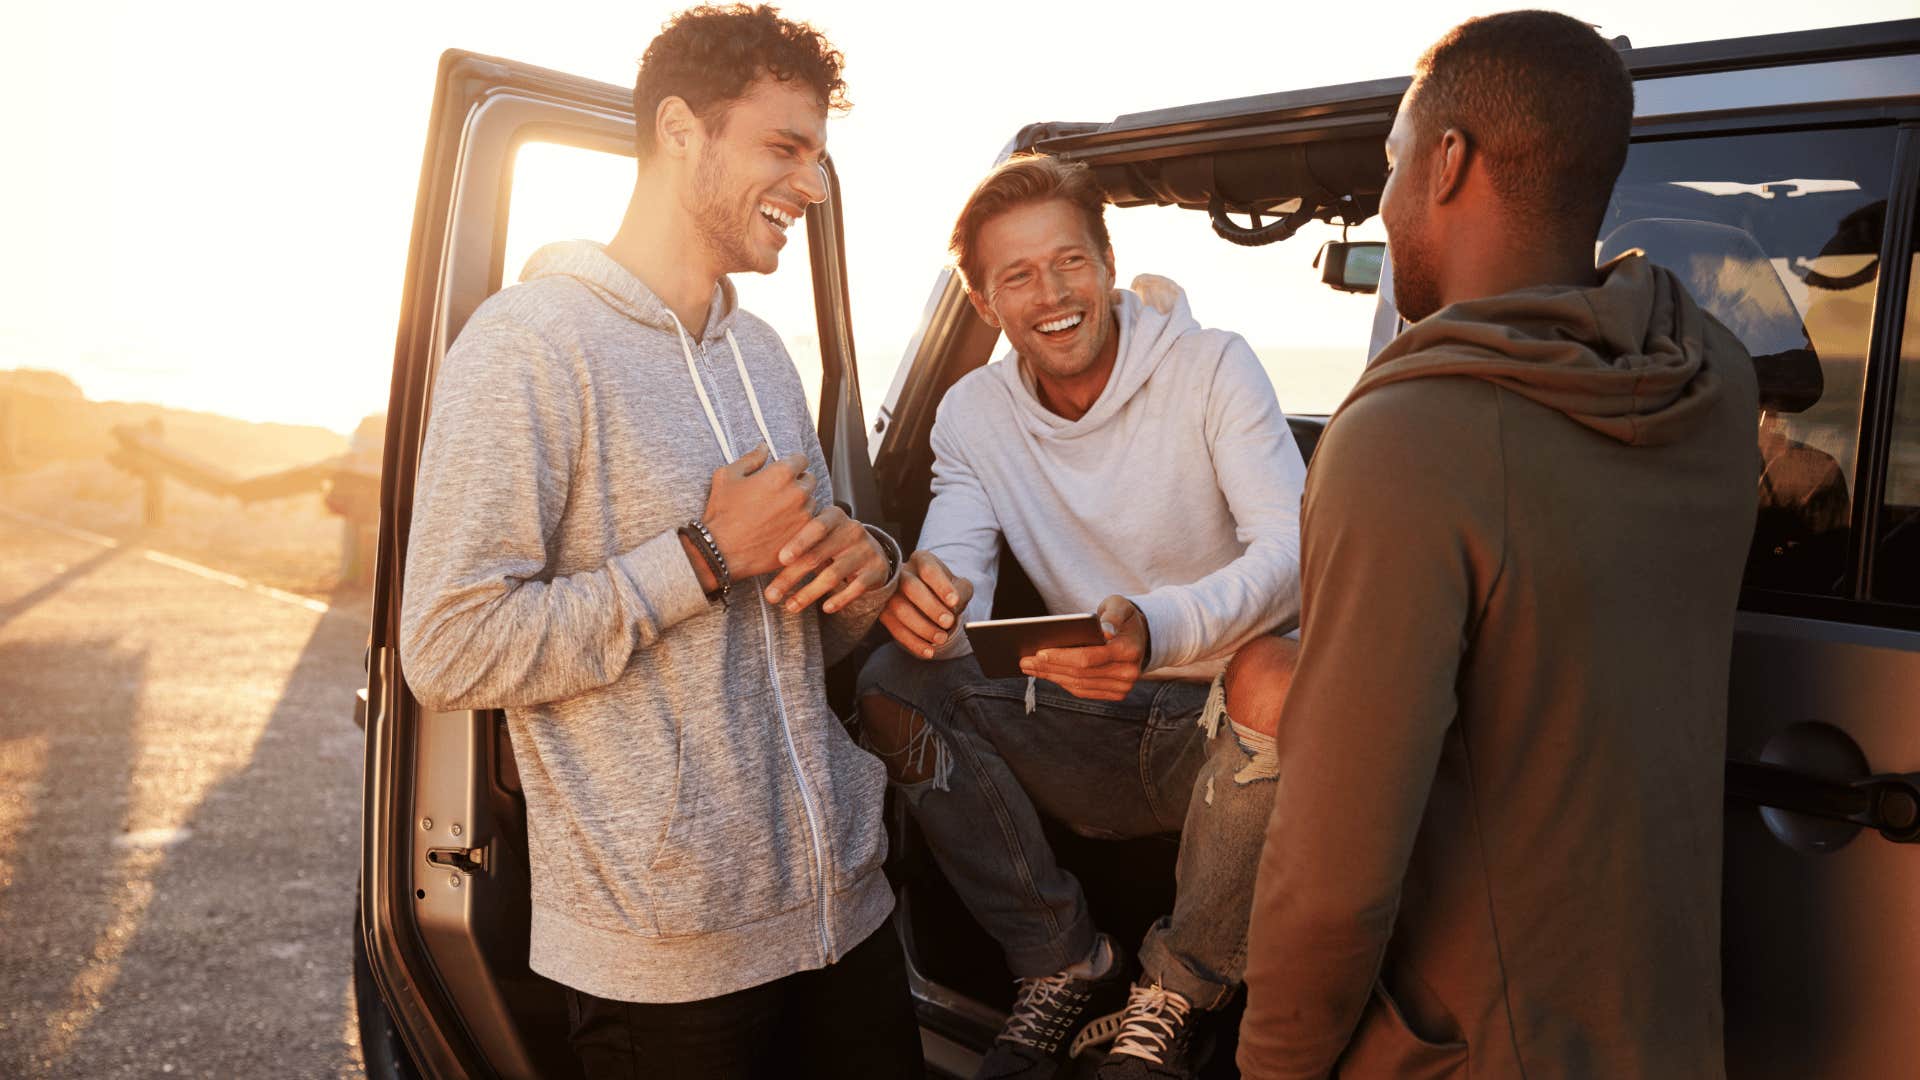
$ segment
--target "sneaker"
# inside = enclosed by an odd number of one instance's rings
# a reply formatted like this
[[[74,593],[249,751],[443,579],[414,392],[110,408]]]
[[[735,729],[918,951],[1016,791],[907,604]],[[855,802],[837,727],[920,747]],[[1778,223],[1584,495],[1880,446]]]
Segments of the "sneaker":
[[[1093,1021],[1076,1042],[1074,1053],[1111,1037],[1113,1044],[1106,1061],[1096,1073],[1097,1080],[1192,1080],[1206,1061],[1206,1048],[1195,1043],[1196,1015],[1191,1003],[1183,996],[1154,982],[1132,986],[1125,1011]]]
[[[1019,980],[1013,1011],[975,1074],[975,1080],[1045,1080],[1055,1075],[1066,1057],[1065,1047],[1087,1020],[1117,1006],[1128,985],[1127,966],[1118,943],[1107,937],[1104,943],[1110,960],[1106,972],[1094,977],[1078,977],[1070,971]]]

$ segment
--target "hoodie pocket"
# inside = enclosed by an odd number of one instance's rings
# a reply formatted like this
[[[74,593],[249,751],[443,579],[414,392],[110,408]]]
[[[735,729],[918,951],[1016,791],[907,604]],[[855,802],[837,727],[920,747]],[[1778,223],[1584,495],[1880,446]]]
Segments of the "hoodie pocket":
[[[837,817],[832,846],[834,866],[832,880],[833,892],[845,891],[881,867],[888,851],[883,804],[888,782],[885,764],[878,757],[856,745],[836,719],[828,717],[828,737],[833,776],[836,781],[830,812]]]
[[[1383,982],[1376,981],[1365,1011],[1337,1071],[1342,1080],[1367,1080],[1378,1077],[1399,1080],[1456,1080],[1467,1075],[1468,1045],[1465,1041],[1434,1041],[1415,1033]]]
[[[807,818],[786,755],[770,688],[734,705],[731,717],[683,725],[676,797],[664,837],[647,871],[657,931],[667,937],[711,933],[760,921],[803,904],[812,898],[811,849]]]

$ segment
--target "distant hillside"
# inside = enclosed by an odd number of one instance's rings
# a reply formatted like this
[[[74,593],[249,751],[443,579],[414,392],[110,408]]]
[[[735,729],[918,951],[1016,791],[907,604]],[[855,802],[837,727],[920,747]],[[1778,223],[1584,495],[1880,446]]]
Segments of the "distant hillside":
[[[320,427],[250,422],[213,414],[140,403],[88,401],[73,382],[60,373],[31,369],[0,371],[0,469],[30,470],[53,461],[103,458],[114,444],[110,432],[118,424],[144,424],[158,417],[165,442],[198,457],[214,461],[240,476],[277,470],[334,456],[347,450],[347,437]]]
[[[201,562],[272,586],[337,599],[343,563],[343,520],[329,511],[320,490],[249,504],[231,496],[210,494],[170,480],[164,485],[164,523],[151,527],[144,519],[144,481],[108,462],[113,426],[159,420],[164,442],[243,479],[336,457],[347,449],[347,437],[318,427],[254,423],[222,416],[137,403],[89,401],[67,377],[45,370],[0,371],[0,505]]]

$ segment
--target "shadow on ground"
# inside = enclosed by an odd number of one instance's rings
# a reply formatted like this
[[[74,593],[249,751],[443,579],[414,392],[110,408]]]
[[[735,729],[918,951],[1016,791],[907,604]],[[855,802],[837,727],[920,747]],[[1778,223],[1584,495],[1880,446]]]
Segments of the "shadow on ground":
[[[8,984],[0,1012],[0,1076],[355,1076],[361,1072],[350,997],[352,907],[357,870],[360,734],[350,720],[366,635],[365,592],[334,595],[279,688],[259,677],[260,670],[284,669],[284,646],[263,646],[262,656],[209,656],[200,677],[222,693],[170,688],[167,709],[142,710],[142,696],[158,676],[148,651],[130,652],[111,639],[0,644],[0,750],[44,753],[11,854],[0,853],[0,938],[0,965]],[[164,805],[173,786],[200,793],[162,829],[146,829],[140,809]],[[196,758],[235,755],[218,773],[195,780]],[[278,689],[263,726],[257,718]],[[226,668],[239,673],[222,688]]]

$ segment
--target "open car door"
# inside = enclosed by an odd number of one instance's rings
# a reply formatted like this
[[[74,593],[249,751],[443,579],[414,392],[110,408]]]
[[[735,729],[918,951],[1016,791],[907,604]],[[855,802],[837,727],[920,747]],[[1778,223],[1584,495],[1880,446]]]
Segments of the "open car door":
[[[381,521],[368,667],[360,918],[371,981],[411,1062],[426,1076],[566,1076],[578,1073],[566,1041],[566,1009],[559,987],[527,968],[530,903],[523,800],[503,715],[495,710],[429,713],[408,692],[397,652],[415,477],[438,363],[473,311],[517,269],[510,232],[522,159],[544,161],[538,179],[569,208],[596,189],[609,204],[595,226],[604,240],[617,228],[633,176],[634,120],[629,89],[502,60],[451,50],[441,59],[416,206],[398,331],[384,454]],[[828,201],[808,210],[806,237],[811,286],[795,267],[782,280],[809,292],[817,330],[818,360],[793,349],[806,382],[818,371],[817,425],[837,495],[860,517],[875,507],[852,345],[836,176],[827,162]]]

